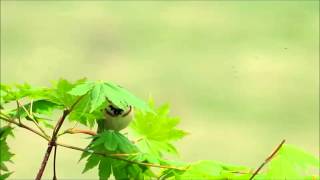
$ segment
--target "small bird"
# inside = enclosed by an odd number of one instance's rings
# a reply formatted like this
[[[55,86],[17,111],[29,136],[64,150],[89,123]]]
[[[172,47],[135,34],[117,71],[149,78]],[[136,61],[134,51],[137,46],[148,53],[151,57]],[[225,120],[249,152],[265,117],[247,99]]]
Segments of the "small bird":
[[[129,104],[126,108],[122,109],[118,107],[111,102],[109,100],[109,102],[106,108],[103,109],[103,111],[105,118],[106,119],[98,121],[98,133],[99,133],[106,129],[107,130],[112,130],[119,131],[125,128],[129,125],[133,118],[133,109]]]

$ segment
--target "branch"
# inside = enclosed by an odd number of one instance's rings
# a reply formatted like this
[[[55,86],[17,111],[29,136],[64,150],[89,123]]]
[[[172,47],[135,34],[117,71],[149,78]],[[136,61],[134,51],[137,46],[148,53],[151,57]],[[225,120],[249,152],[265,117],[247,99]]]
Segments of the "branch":
[[[135,144],[143,140],[145,138],[143,137],[140,138],[132,142]]]
[[[21,120],[19,108],[20,108],[20,105],[18,100],[16,100],[17,109],[17,113],[16,114],[18,118],[19,123],[21,124]]]
[[[19,123],[11,119],[3,117],[0,116],[0,120],[1,119],[5,121],[16,125],[20,127],[28,130],[40,136],[48,141],[50,140],[50,138],[46,136],[34,129],[30,127],[23,124],[24,123]]]
[[[162,168],[179,170],[183,171],[187,169],[187,168],[174,167],[174,166],[161,165],[149,163],[138,162],[122,158],[122,157],[126,157],[136,155],[139,153],[126,154],[124,153],[118,153],[108,154],[100,152],[97,152],[90,150],[78,147],[56,142],[55,144],[66,148],[94,154],[119,160],[124,161],[135,164],[152,167]],[[40,136],[48,141],[50,141],[50,139],[48,139],[39,132],[25,125],[21,126],[16,122],[11,120],[0,117],[2,119],[8,122],[10,122],[18,126],[26,129]]]
[[[48,144],[48,146],[44,157],[37,175],[36,178],[36,180],[41,180],[42,176],[46,166],[48,160],[52,150],[53,146],[56,146],[56,141],[58,133],[62,125],[65,120],[65,119],[68,115],[80,101],[84,96],[80,96],[71,106],[69,109],[64,110],[62,115],[61,117],[55,126],[52,134],[51,139]]]
[[[47,134],[46,133],[44,129],[42,128],[41,127],[34,118],[32,114],[32,109],[33,101],[31,101],[30,106],[30,114],[29,112],[17,99],[16,103],[17,101],[17,112],[19,112],[19,107],[22,107],[24,111],[25,111],[27,115],[33,122],[42,133],[49,138],[50,136]],[[21,123],[20,116],[19,114],[19,123]]]
[[[57,180],[56,173],[56,160],[57,146],[55,146],[54,149],[54,158],[53,167],[54,175],[53,176],[53,180]]]
[[[0,120],[1,119],[9,123],[15,124],[16,125],[20,127],[28,130],[38,135],[44,139],[48,141],[51,139],[46,137],[36,130],[23,124],[21,126],[20,124],[13,120],[8,119],[0,116]],[[91,153],[99,155],[105,155],[105,153],[94,152],[90,150],[81,148],[79,147],[73,146],[58,142],[56,142],[56,145],[61,146],[66,148],[80,151],[85,152]],[[138,154],[136,153],[129,154],[121,153],[116,153],[112,154],[108,154],[108,156],[112,157],[117,156],[119,157],[124,156],[130,156]]]
[[[72,128],[65,130],[65,131],[58,135],[59,136],[66,134],[80,134],[78,133],[82,134],[85,134],[94,136],[98,134],[97,133],[93,131],[89,130],[86,130],[74,128]]]
[[[37,180],[41,180],[43,174],[47,163],[51,153],[53,146],[55,146],[56,140],[57,136],[56,138],[58,132],[62,125],[65,119],[70,112],[71,111],[65,110],[64,109],[63,114],[57,123],[54,129],[53,133],[49,142],[48,145],[45,155],[43,159],[39,170],[37,175],[35,179]]]
[[[272,160],[272,159],[277,153],[281,148],[285,142],[285,139],[284,139],[271,154],[271,155],[268,156],[262,164],[258,167],[250,178],[249,180],[253,180],[253,179],[259,172],[268,162]]]
[[[89,153],[94,154],[105,156],[112,157],[110,158],[115,157],[124,157],[131,156],[139,154],[140,153],[129,153],[131,154],[123,153],[118,153],[108,154],[100,152],[96,152],[91,150],[78,147],[69,145],[62,143],[56,142],[56,145],[71,149],[80,151]]]

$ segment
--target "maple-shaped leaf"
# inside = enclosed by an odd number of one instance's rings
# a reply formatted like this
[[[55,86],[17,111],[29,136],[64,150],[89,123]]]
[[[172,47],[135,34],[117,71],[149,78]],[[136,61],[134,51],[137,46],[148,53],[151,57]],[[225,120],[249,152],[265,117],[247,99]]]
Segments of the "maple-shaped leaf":
[[[80,84],[72,89],[72,90],[68,93],[75,96],[82,96],[86,94],[88,94],[90,98],[90,112],[92,112],[101,106],[108,101],[110,101],[119,108],[124,109],[129,106],[132,106],[141,110],[150,110],[146,103],[138,98],[122,87],[114,83],[110,82],[85,82],[87,83]]]
[[[320,163],[319,159],[312,155],[302,150],[291,145],[286,144],[282,146],[282,147],[274,157],[268,165],[268,169],[266,174],[266,178],[271,179],[303,179],[307,176],[313,175],[310,170],[313,168],[319,169],[320,165]]]
[[[110,158],[102,157],[100,162],[99,165],[98,172],[99,170],[99,179],[102,180],[106,180],[110,177],[111,173],[112,160]]]
[[[7,162],[11,162],[11,158],[12,158],[14,154],[9,151],[9,147],[6,141],[8,136],[10,135],[13,136],[12,132],[12,128],[8,126],[2,126],[4,127],[0,127],[0,171],[7,171],[7,172],[1,175],[0,178],[5,179],[9,177],[9,175],[13,172],[8,172],[9,170],[8,169],[5,163]]]
[[[116,131],[111,130],[107,130],[101,133],[100,133],[94,137],[93,136],[94,140],[90,146],[92,148],[102,146],[104,147],[106,151],[111,152],[132,153],[137,152],[137,150],[134,144],[128,140],[128,138]]]
[[[173,154],[177,154],[177,151],[173,145],[173,142],[182,138],[188,133],[176,127],[180,123],[180,119],[176,117],[171,117],[169,114],[169,105],[163,105],[158,108],[156,108],[152,99],[150,99],[149,106],[153,111],[151,112],[136,111],[135,114],[134,119],[130,125],[130,127],[133,131],[133,132],[140,140],[136,143],[140,150],[145,153],[150,153],[154,155],[161,156],[165,152]]]
[[[17,113],[17,109],[13,109],[13,110],[9,112],[9,114],[18,118],[17,116],[18,114],[20,118],[24,118],[28,116],[28,114],[38,114],[47,115],[51,115],[54,110],[62,109],[63,107],[60,105],[47,100],[43,100],[37,100],[30,103],[25,104],[19,107],[18,111]],[[32,105],[32,110],[31,108]],[[28,113],[27,112],[25,111],[28,111]]]
[[[42,93],[42,96],[46,98],[46,99],[58,104],[63,105],[66,107],[70,108],[76,101],[79,98],[76,96],[74,96],[68,93],[69,91],[78,85],[83,83],[87,81],[86,80],[85,77],[74,82],[71,82],[65,79],[60,79],[57,81],[55,81],[51,84],[53,84],[51,88],[47,88],[46,91]]]
[[[35,99],[40,99],[46,90],[46,88],[34,87],[27,83],[22,83],[24,84],[20,84],[10,85],[0,84],[0,95],[1,105],[24,98]]]

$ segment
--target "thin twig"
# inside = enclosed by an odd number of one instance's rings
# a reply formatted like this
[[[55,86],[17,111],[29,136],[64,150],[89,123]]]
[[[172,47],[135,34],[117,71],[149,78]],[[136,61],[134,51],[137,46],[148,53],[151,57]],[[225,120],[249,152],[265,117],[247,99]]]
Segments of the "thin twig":
[[[31,111],[29,112],[32,117],[33,115],[33,99],[31,99],[30,104],[30,109],[29,110]]]
[[[14,124],[18,126],[26,129],[40,136],[48,141],[50,140],[50,137],[45,136],[45,135],[40,132],[39,132],[36,130],[30,127],[23,124],[24,123],[19,123],[13,120],[9,119],[5,118],[7,117],[1,117],[0,115],[0,119],[1,119],[10,123]]]
[[[64,144],[56,142],[58,143],[55,144],[66,148],[67,148],[81,151],[86,152],[93,154],[99,155],[104,157],[108,157],[119,160],[128,162],[134,164],[135,164],[152,167],[164,168],[169,169],[182,170],[182,171],[187,169],[185,168],[175,167],[173,166],[161,165],[149,163],[138,162],[127,159],[121,158],[124,157],[125,157],[137,155],[140,153],[124,154],[119,154],[113,153],[115,154],[110,154],[99,152],[94,151],[77,147]]]
[[[77,120],[76,122],[72,128],[73,129],[74,129],[78,126],[79,122]]]
[[[70,128],[64,131],[57,136],[60,136],[66,134],[85,134],[93,136],[97,135],[97,133],[93,131],[89,130],[78,129],[74,128]]]
[[[57,136],[61,127],[64,122],[66,118],[73,109],[80,101],[84,96],[85,95],[81,96],[73,103],[69,109],[65,109],[61,117],[55,126],[52,134],[51,139],[48,144],[48,146],[44,157],[41,164],[40,168],[36,177],[36,180],[41,180],[42,176],[46,166],[48,160],[52,150],[53,146],[56,146],[56,142]]]
[[[54,157],[53,168],[53,172],[54,176],[53,174],[53,180],[57,180],[56,171],[56,160],[57,146],[55,146],[54,149]]]
[[[1,119],[5,121],[16,125],[22,128],[24,128],[38,135],[48,141],[50,141],[50,138],[45,137],[45,136],[36,130],[23,124],[20,125],[19,123],[13,120],[7,119],[3,117],[0,116],[0,120]],[[105,155],[104,153],[94,152],[90,150],[81,148],[79,147],[73,146],[58,142],[56,142],[56,145],[71,149],[80,151],[85,152],[97,154],[100,154]],[[109,154],[107,155],[112,157],[115,156],[130,156],[138,154],[136,153],[129,154],[119,153],[115,153],[113,154]]]
[[[274,157],[281,148],[285,142],[287,140],[283,139],[285,140],[282,140],[280,144],[277,147],[271,154],[271,155],[268,156],[262,164],[258,167],[250,178],[249,180],[253,180],[253,179],[266,164]]]
[[[49,142],[48,145],[45,155],[43,159],[39,170],[35,179],[37,180],[41,180],[43,174],[49,158],[53,147],[54,145],[55,147],[56,143],[57,134],[63,123],[65,119],[69,113],[71,111],[65,110],[64,109],[63,114],[60,118],[55,127],[53,133]]]
[[[93,151],[88,149],[84,149],[79,147],[69,145],[57,142],[56,141],[56,145],[71,149],[80,151],[89,153],[94,154],[105,156],[112,157],[125,157],[137,155],[140,153],[116,153],[108,154],[100,152]]]
[[[12,118],[11,117],[0,111],[0,115],[2,115],[8,119]]]
[[[145,138],[143,137],[140,138],[132,142],[135,144],[143,140]]]
[[[135,164],[152,167],[162,168],[179,170],[183,171],[187,169],[188,168],[182,168],[173,166],[161,165],[149,163],[138,162],[127,159],[122,158],[120,157],[125,157],[130,156],[137,155],[137,153],[129,154],[120,154],[122,153],[116,154],[108,154],[99,152],[95,152],[91,150],[81,148],[74,146],[69,145],[57,142],[55,144],[59,146],[61,146],[67,148],[84,152],[86,152],[99,155],[106,157],[108,157],[119,160],[124,161]],[[20,126],[17,122],[6,119],[2,117],[0,117],[2,119],[8,122],[10,122],[28,130],[40,136],[48,141],[50,141],[50,139],[48,139],[43,135],[39,132],[29,127],[24,125],[22,126]]]
[[[21,106],[26,113],[27,115],[37,127],[45,136],[50,137],[46,132],[37,122],[34,118],[32,114],[30,114],[28,110],[18,101],[16,102],[20,105],[18,106]],[[30,112],[32,112],[32,103],[33,105],[32,101],[30,105],[31,109],[30,107]]]
[[[70,112],[73,111],[74,108],[79,102],[86,94],[81,96],[75,101],[77,102],[73,103],[69,109]]]
[[[17,114],[16,112],[18,119],[18,120],[21,125],[21,120],[20,113],[19,108],[20,110],[20,105],[18,100],[16,100],[17,108]]]

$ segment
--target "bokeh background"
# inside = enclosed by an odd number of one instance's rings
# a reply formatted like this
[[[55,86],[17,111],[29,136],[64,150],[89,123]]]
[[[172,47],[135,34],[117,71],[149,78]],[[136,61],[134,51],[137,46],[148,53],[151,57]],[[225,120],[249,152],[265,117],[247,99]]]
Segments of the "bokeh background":
[[[73,80],[84,77],[94,80],[109,80],[121,84],[146,101],[151,94],[158,104],[171,103],[171,115],[182,117],[181,127],[191,134],[178,143],[182,159],[186,161],[208,159],[257,167],[284,137],[290,143],[299,146],[316,155],[319,151],[319,1],[204,1],[200,2],[182,1],[134,1],[6,1],[1,1],[1,82],[6,83],[30,82],[35,85],[49,85],[50,81],[62,77]],[[16,138],[10,139],[10,145],[15,153],[14,162],[10,167],[15,172],[10,179],[33,179],[38,169],[46,147],[46,142],[34,135],[17,128]],[[81,174],[85,162],[77,163],[81,153],[60,147],[58,157],[58,176],[62,179],[92,179],[97,178],[96,170]],[[61,141],[84,147],[89,141],[83,136],[66,135]],[[45,174],[45,178],[52,179],[52,163],[48,164]]]

